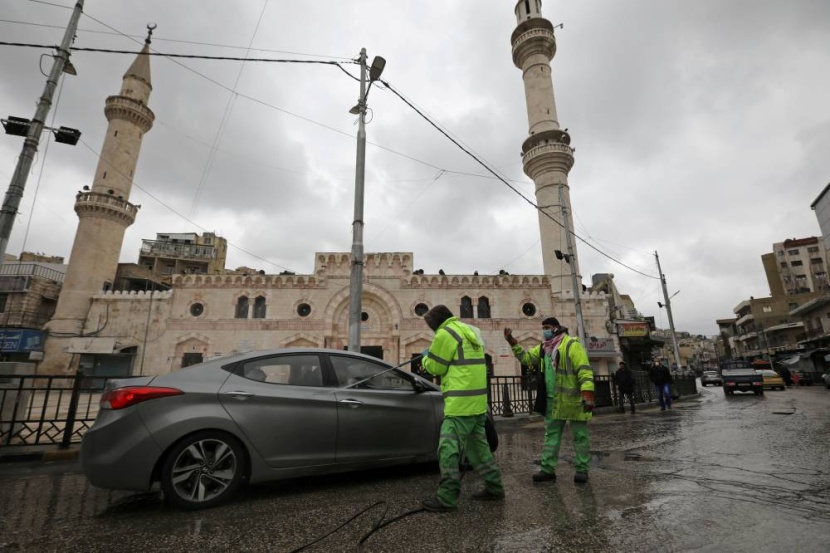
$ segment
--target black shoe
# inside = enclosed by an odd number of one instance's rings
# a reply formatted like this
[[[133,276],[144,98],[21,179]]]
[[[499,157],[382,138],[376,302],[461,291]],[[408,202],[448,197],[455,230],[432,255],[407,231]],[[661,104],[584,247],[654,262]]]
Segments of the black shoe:
[[[491,492],[485,488],[479,491],[472,494],[471,498],[475,500],[492,501],[499,501],[505,499],[505,493],[498,494]]]
[[[577,483],[586,483],[588,480],[588,473],[586,472],[576,472],[574,476],[574,482]]]
[[[549,473],[542,471],[538,471],[540,472],[535,473],[532,478],[534,482],[545,482],[549,481],[554,482],[556,481],[556,473]]]
[[[457,509],[453,506],[449,506],[445,505],[436,497],[432,497],[421,501],[421,506],[428,511],[433,512],[448,512]]]

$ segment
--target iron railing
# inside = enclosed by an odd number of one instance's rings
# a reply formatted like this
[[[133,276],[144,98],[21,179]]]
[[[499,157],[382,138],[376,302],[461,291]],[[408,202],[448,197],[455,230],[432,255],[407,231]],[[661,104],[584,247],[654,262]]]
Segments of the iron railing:
[[[75,375],[0,375],[0,446],[56,445],[67,449],[71,444],[80,442],[84,434],[92,425],[98,413],[100,396],[108,377],[91,377],[78,370]]]
[[[101,394],[110,378],[86,375],[81,370],[72,375],[18,375],[0,376],[0,446],[56,445],[66,449],[73,443],[79,443],[88,429],[92,426],[98,413]],[[494,376],[489,379],[488,404],[493,415],[508,417],[518,414],[531,414],[536,394],[536,374],[524,376]],[[596,407],[620,406],[620,396],[611,376],[604,375],[594,377]],[[653,386],[644,372],[634,371],[635,385],[634,398],[637,403],[648,403],[656,400]],[[675,389],[682,396],[698,393],[694,377],[675,377]]]
[[[490,411],[493,415],[509,417],[515,414],[531,414],[536,394],[536,374],[524,376],[499,376],[490,378],[488,399]],[[596,375],[594,379],[595,395],[595,407],[620,407],[620,394],[612,376],[606,375]],[[636,403],[649,403],[657,400],[655,388],[649,379],[647,373],[639,371],[632,371],[635,380],[634,399]],[[690,376],[674,376],[673,392],[682,396],[693,395],[697,393],[695,377]]]

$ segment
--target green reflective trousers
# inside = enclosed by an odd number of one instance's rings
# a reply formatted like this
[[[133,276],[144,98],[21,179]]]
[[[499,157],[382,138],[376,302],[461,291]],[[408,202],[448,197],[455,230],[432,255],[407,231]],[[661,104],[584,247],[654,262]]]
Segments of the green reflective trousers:
[[[575,468],[577,472],[588,472],[590,464],[590,441],[587,421],[564,420],[545,417],[545,436],[541,459],[541,470],[546,473],[554,473],[557,465],[562,436],[566,422],[570,423],[573,440],[573,444],[575,455]]]
[[[475,472],[484,479],[485,488],[490,492],[497,495],[504,495],[504,490],[499,469],[491,452],[486,438],[485,427],[486,414],[470,416],[447,416],[443,420],[440,432],[438,451],[441,478],[437,494],[439,501],[446,506],[456,507],[461,486],[461,477],[459,466],[465,454]]]

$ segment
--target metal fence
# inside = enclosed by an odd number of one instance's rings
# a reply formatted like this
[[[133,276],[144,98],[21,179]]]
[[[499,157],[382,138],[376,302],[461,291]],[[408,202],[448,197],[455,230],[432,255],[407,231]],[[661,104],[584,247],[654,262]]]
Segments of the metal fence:
[[[488,398],[490,410],[493,415],[510,417],[515,414],[531,414],[536,394],[536,380],[540,375],[533,374],[525,376],[499,376],[490,378]],[[620,407],[620,395],[611,375],[595,375],[594,380],[596,407]],[[649,379],[647,373],[639,371],[632,371],[635,379],[634,399],[636,403],[646,403],[657,401],[655,388]],[[697,394],[696,379],[691,376],[674,376],[673,394],[683,396]]]
[[[81,441],[84,433],[91,427],[98,413],[100,396],[108,378],[86,376],[79,370],[74,376],[56,375],[20,375],[0,376],[0,446],[57,445],[63,449]],[[517,414],[531,414],[536,394],[536,374],[525,376],[495,376],[490,378],[488,400],[492,414],[507,417]],[[610,376],[594,376],[596,407],[619,406],[619,393]],[[656,400],[653,386],[644,372],[635,372],[635,402],[648,403]],[[698,393],[694,377],[675,377],[675,389],[681,396]]]
[[[14,375],[0,376],[0,446],[58,445],[65,449],[72,443],[80,442],[84,433],[91,427],[98,413],[100,395],[108,378],[86,376],[79,370],[74,376],[58,375]]]

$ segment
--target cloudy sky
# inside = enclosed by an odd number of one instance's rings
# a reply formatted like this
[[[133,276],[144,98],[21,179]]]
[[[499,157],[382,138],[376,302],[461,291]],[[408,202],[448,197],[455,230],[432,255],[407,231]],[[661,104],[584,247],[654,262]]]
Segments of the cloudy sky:
[[[593,273],[614,273],[620,291],[631,295],[640,311],[668,327],[653,253],[657,250],[668,284],[677,330],[716,334],[715,319],[729,317],[740,300],[769,295],[760,257],[783,239],[821,235],[810,205],[830,179],[830,32],[830,3],[825,0],[570,0],[546,1],[542,13],[556,25],[558,52],[552,64],[559,120],[570,131],[577,161],[569,177],[577,234],[608,257],[579,242],[578,249],[585,284]],[[141,241],[161,232],[217,232],[231,243],[228,266],[311,273],[314,251],[350,251],[353,214],[356,118],[348,113],[359,95],[358,83],[334,66],[324,65],[169,59],[155,56],[152,60],[154,128],[145,136],[131,197],[142,208],[136,223],[127,230],[121,260],[135,263]],[[145,0],[141,2],[87,0],[75,46],[138,51],[148,22],[157,24],[152,48],[165,53],[349,62],[363,48],[388,60],[383,78],[530,198],[534,187],[521,170],[520,149],[527,127],[521,72],[512,65],[510,35],[516,25],[513,0],[317,0],[291,1]],[[387,89],[372,88],[366,165],[365,251],[413,251],[416,266],[428,272],[542,274],[537,212],[439,133]],[[79,75],[65,78],[48,123],[82,129],[82,142],[74,147],[42,141],[7,251],[15,256],[24,250],[68,257],[77,223],[73,208],[75,192],[92,181],[105,131],[104,99],[119,92],[121,76],[133,59],[128,55],[76,52],[71,57]],[[0,114],[32,117],[50,62],[42,50],[0,46]],[[73,1],[2,0],[0,41],[59,44]],[[0,180],[9,183],[22,145],[19,137],[0,135]]]

